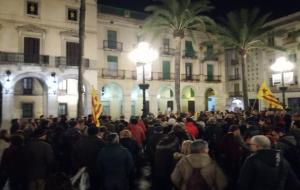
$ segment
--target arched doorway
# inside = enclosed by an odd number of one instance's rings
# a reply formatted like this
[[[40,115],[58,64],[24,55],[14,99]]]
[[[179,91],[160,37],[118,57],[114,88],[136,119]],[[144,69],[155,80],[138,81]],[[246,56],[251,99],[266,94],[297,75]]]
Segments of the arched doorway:
[[[78,94],[78,81],[79,80],[70,78],[68,79],[64,79],[59,81],[58,86],[58,97],[57,95],[58,103],[58,116],[65,115],[66,115],[70,118],[73,118],[77,116],[77,112]],[[86,89],[84,85],[83,87],[83,105],[85,105],[86,101]]]
[[[174,108],[174,92],[172,88],[167,86],[163,86],[165,87],[161,87],[159,91],[157,96],[158,104],[158,111],[165,114],[168,113],[173,112]]]
[[[133,89],[131,95],[131,115],[142,115],[143,101],[143,92],[136,84]],[[147,89],[146,94],[146,108],[149,113],[150,108],[149,105],[149,93]]]
[[[117,84],[113,83],[109,83],[101,88],[101,102],[103,106],[103,110],[102,114],[112,116],[112,118],[116,119],[123,115],[123,91],[121,87]]]
[[[32,77],[25,77],[16,81],[16,82],[13,89],[14,89],[14,94],[13,92],[14,100],[14,105],[13,109],[14,117],[19,118],[37,118],[42,115],[47,115],[48,93],[48,88],[45,82],[42,80],[38,78]]]
[[[183,88],[182,93],[182,102],[181,100],[182,108],[182,112],[191,112],[189,113],[194,114],[195,112],[195,93],[194,89],[190,86],[185,86],[187,87]]]
[[[216,107],[216,102],[215,93],[213,89],[211,88],[210,88],[206,90],[205,95],[205,100],[206,110],[209,111],[215,111]]]

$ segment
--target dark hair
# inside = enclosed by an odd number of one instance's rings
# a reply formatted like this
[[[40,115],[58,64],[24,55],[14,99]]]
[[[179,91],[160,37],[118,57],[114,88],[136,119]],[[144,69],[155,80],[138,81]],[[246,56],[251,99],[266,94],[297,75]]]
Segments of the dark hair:
[[[4,139],[8,133],[9,132],[5,129],[2,129],[0,132],[0,139]]]
[[[134,116],[131,116],[130,121],[131,124],[137,124],[138,122],[138,118]]]
[[[285,133],[285,131],[283,127],[277,127],[273,128],[273,132],[274,131],[277,133]]]
[[[10,141],[12,145],[14,145],[18,146],[23,144],[24,142],[24,140],[22,136],[18,135],[14,135],[10,137]]]
[[[108,133],[110,134],[106,135],[105,139],[107,143],[112,144],[118,144],[119,142],[119,137],[117,133]]]
[[[94,126],[90,126],[90,128],[89,126],[87,132],[89,136],[94,136],[98,134],[99,130],[100,129]]]
[[[229,127],[229,132],[233,132],[240,129],[239,125],[236,125],[234,124]]]

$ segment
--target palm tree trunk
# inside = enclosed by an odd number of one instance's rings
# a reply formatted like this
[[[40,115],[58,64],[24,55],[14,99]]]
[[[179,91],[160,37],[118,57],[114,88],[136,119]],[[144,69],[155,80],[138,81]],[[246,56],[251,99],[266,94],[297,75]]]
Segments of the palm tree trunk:
[[[85,17],[86,7],[85,0],[81,0],[80,9],[79,28],[79,48],[80,46],[78,65],[78,93],[77,112],[77,117],[79,118],[83,116],[83,102],[82,98],[83,92],[83,80],[82,65],[84,50],[84,44],[85,26]]]
[[[180,73],[181,59],[181,47],[182,39],[179,37],[175,37],[176,46],[175,63],[175,99],[176,103],[177,113],[179,113],[181,112],[180,97],[180,77],[181,71]]]
[[[248,89],[247,84],[246,73],[245,68],[247,61],[247,54],[242,52],[241,54],[242,60],[242,88],[243,92],[244,106],[244,110],[247,110],[248,108]]]

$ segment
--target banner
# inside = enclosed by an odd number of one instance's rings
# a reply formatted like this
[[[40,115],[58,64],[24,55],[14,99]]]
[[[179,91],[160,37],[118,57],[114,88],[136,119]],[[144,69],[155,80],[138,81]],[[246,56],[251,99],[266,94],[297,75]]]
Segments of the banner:
[[[100,123],[99,118],[102,112],[102,105],[99,99],[98,98],[96,91],[93,86],[92,89],[92,110],[93,120],[96,126],[99,127],[100,127]]]

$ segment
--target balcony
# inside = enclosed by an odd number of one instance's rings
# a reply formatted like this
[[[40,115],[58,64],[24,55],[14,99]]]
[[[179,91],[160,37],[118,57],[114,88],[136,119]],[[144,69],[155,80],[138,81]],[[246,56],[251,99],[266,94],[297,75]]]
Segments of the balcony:
[[[78,66],[78,61],[79,61],[77,57],[70,57],[59,56],[55,57],[55,63],[56,67],[63,66]],[[82,62],[83,66],[89,68],[90,66],[90,60],[86,58],[84,58]]]
[[[229,92],[229,97],[242,97],[242,95],[243,97],[242,92],[238,91],[233,91],[235,92]]]
[[[175,79],[175,75],[174,73],[170,73],[156,72],[152,72],[152,80],[167,81],[174,81]]]
[[[27,64],[44,65],[48,65],[49,63],[49,55],[28,55],[21,53],[4,52],[0,52],[0,64],[5,65],[9,65],[21,63]]]
[[[184,81],[196,81],[194,82],[200,81],[200,75],[192,75],[182,74],[181,76],[181,80]]]
[[[163,47],[161,48],[160,49],[160,55],[163,56],[174,56],[175,54],[175,49],[174,49],[167,47]]]
[[[283,45],[294,44],[292,43],[297,43],[297,38],[294,36],[290,36],[292,37],[287,37],[283,39],[282,40]]]
[[[111,50],[120,51],[120,53],[123,49],[123,43],[115,41],[105,40],[103,40],[103,49],[106,50]]]
[[[182,57],[185,59],[197,59],[198,58],[197,55],[196,51],[190,51],[186,50],[185,49],[184,54]]]
[[[238,80],[240,80],[241,79],[239,75],[229,75],[229,81]]]
[[[114,70],[106,69],[102,69],[102,78],[118,79],[125,79],[125,70]]]
[[[221,76],[219,75],[205,75],[204,78],[205,76],[205,81],[208,82],[215,82],[216,83],[221,82]]]
[[[218,57],[217,53],[209,52],[204,52],[204,60],[202,61],[218,61]]]

